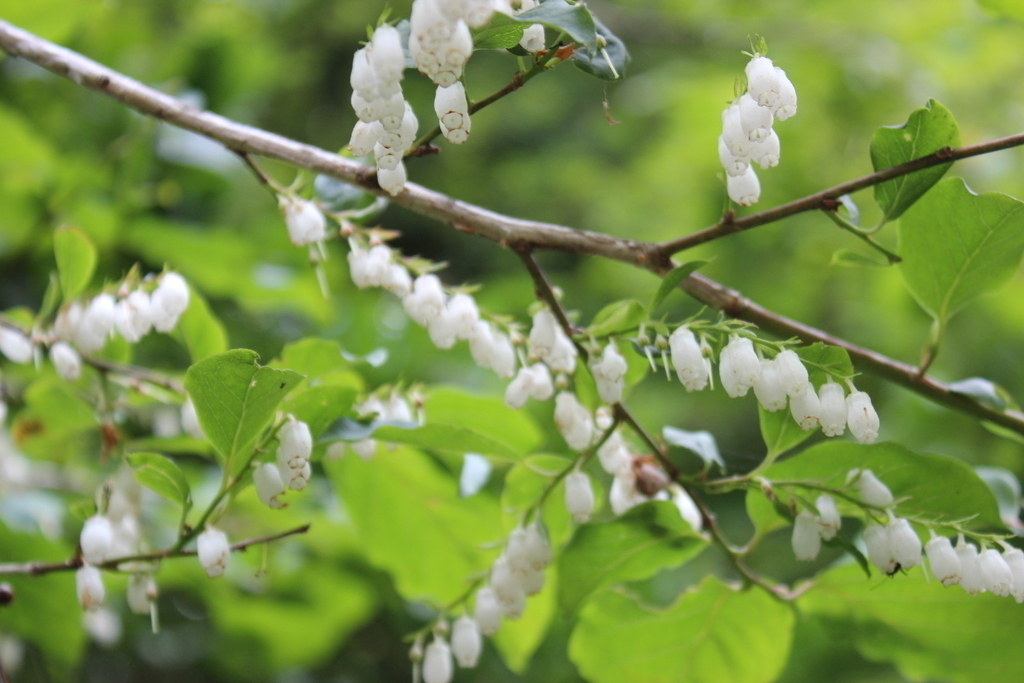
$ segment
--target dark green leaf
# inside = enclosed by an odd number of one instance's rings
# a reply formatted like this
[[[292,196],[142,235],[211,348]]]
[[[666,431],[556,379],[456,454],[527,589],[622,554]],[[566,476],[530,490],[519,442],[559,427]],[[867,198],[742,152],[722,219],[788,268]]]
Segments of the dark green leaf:
[[[700,552],[707,544],[681,517],[676,505],[666,501],[655,501],[635,507],[619,517],[608,522],[587,524],[579,527],[558,560],[560,581],[559,590],[559,605],[565,615],[574,615],[594,592],[612,584],[648,578],[663,568],[680,565]]]
[[[905,125],[894,127],[884,127],[877,130],[872,139],[870,151],[873,167],[877,171],[901,164],[913,159],[929,155],[945,147],[955,147],[960,144],[959,129],[951,113],[942,104],[930,99],[926,106],[913,111]],[[951,164],[942,164],[883,182],[875,186],[875,199],[884,212],[886,221],[896,219],[943,176]]]
[[[646,317],[647,311],[638,301],[630,299],[618,301],[608,305],[598,312],[590,326],[586,330],[587,334],[596,337],[600,337],[635,329]]]
[[[676,267],[665,275],[650,303],[648,309],[652,311],[660,305],[664,300],[684,279],[697,270],[708,263],[707,261],[690,261]]]
[[[282,370],[258,366],[258,355],[254,351],[239,349],[209,357],[192,365],[187,372],[184,384],[194,404],[200,424],[207,438],[227,462],[231,472],[235,473],[246,461],[264,430],[269,424],[281,400],[302,380],[302,376],[290,370]]]
[[[592,49],[597,49],[597,36],[594,18],[584,3],[571,4],[565,0],[546,0],[534,8],[520,14],[515,18],[518,22],[528,25],[535,23],[539,23],[568,35],[575,41]]]
[[[133,474],[139,483],[157,493],[171,502],[187,507],[191,505],[190,487],[183,474],[175,462],[160,454],[145,452],[138,452],[127,455],[127,462],[134,468]]]
[[[97,259],[96,248],[85,233],[73,226],[61,226],[54,232],[54,250],[64,301],[71,301],[85,290],[92,278]]]
[[[648,608],[620,592],[606,590],[583,609],[570,641],[569,655],[585,679],[594,683],[622,683],[627,680],[647,683],[770,683],[778,677],[789,655],[795,618],[794,610],[759,589],[736,590],[710,575],[697,587],[686,592],[671,606],[665,609]]]
[[[907,498],[895,508],[898,515],[912,519],[948,523],[959,521],[964,528],[981,531],[1004,531],[996,501],[990,489],[969,466],[954,458],[916,453],[894,443],[863,445],[840,441],[829,441],[814,445],[792,458],[772,465],[763,475],[769,480],[807,480],[833,488],[843,489],[849,471],[855,468],[870,469],[892,492],[896,499]]]
[[[594,17],[597,33],[605,42],[603,49],[586,47],[573,53],[572,62],[582,71],[600,79],[614,81],[624,77],[626,68],[630,60],[630,55],[623,41]]]
[[[1007,195],[996,193],[974,194],[960,178],[950,178],[941,182],[904,215],[899,227],[899,251],[903,257],[900,270],[908,287],[919,303],[941,326],[971,299],[1004,285],[1018,269],[1024,249],[1024,203]]]

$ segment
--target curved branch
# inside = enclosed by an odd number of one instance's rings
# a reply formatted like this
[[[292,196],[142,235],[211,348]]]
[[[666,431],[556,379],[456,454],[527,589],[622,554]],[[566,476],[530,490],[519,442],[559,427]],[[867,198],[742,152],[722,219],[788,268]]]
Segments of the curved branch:
[[[852,193],[913,172],[958,160],[1019,146],[1024,144],[1024,132],[974,145],[955,148],[945,147],[931,154],[839,184],[833,187],[773,208],[737,219],[731,214],[714,225],[682,237],[660,243],[657,248],[663,256],[668,256],[718,238],[771,223],[796,214],[817,209],[831,211],[835,209],[834,201],[843,195]]]
[[[261,155],[356,184],[375,194],[382,194],[371,169],[344,157],[195,108],[77,54],[0,20],[0,48],[117,100],[140,112],[216,140],[235,152]],[[390,201],[420,214],[520,251],[547,249],[604,257],[638,266],[662,276],[672,268],[673,242],[658,244],[616,238],[612,236],[505,216],[452,198],[409,182],[403,191]],[[916,368],[767,310],[729,288],[696,273],[682,281],[681,288],[696,299],[731,316],[752,322],[780,337],[796,337],[808,343],[820,341],[847,349],[858,368],[882,377],[918,393],[939,404],[997,424],[1024,436],[1024,412],[996,410],[950,390],[949,386],[930,377],[920,376]],[[943,151],[823,191],[809,197],[730,222],[727,232],[744,230],[820,206],[821,202],[914,171],[957,159],[1024,144],[1023,134],[955,150]]]

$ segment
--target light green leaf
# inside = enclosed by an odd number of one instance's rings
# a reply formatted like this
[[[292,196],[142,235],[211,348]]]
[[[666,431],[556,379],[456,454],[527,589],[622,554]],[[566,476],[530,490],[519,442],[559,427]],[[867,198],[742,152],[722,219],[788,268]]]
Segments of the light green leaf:
[[[907,498],[895,508],[900,517],[944,523],[959,521],[963,527],[979,531],[1000,532],[1004,531],[997,504],[990,489],[967,464],[951,457],[916,453],[894,443],[863,445],[840,441],[828,441],[811,447],[792,458],[772,465],[763,475],[770,480],[804,480],[839,489],[843,488],[848,472],[855,468],[870,469],[892,492],[896,499]]]
[[[544,570],[545,576],[545,586],[539,594],[528,598],[528,607],[520,619],[513,621],[505,621],[492,641],[508,667],[517,674],[524,674],[534,654],[543,641],[556,613],[556,588],[558,584],[557,573],[555,567],[549,567]]]
[[[501,494],[501,506],[505,528],[508,532],[521,524],[525,514],[532,509],[557,475],[573,464],[571,460],[560,455],[530,455],[509,470],[505,478]],[[568,540],[574,525],[564,503],[564,486],[560,486],[546,497],[541,511],[552,545],[556,547]],[[600,500],[600,495],[595,495],[596,500]]]
[[[225,352],[228,347],[227,334],[223,325],[211,311],[205,298],[194,289],[190,287],[190,296],[188,308],[181,316],[173,334],[188,350],[191,360],[195,362],[212,355]]]
[[[319,385],[297,392],[284,403],[283,410],[308,425],[313,439],[317,439],[333,422],[350,413],[358,394],[354,388],[340,385]]]
[[[870,149],[872,163],[875,171],[886,169],[933,153],[945,147],[955,147],[960,144],[959,129],[950,111],[936,100],[929,100],[926,106],[912,112],[906,124],[900,126],[879,128],[873,136]],[[940,179],[952,163],[932,167],[886,181],[875,186],[875,199],[884,212],[886,221],[897,219]]]
[[[184,384],[195,406],[198,418],[205,435],[225,460],[233,473],[243,464],[272,418],[281,400],[302,380],[302,376],[293,371],[261,367],[257,364],[258,355],[253,351],[241,349],[212,356],[193,364],[186,373]]]
[[[426,449],[463,454],[469,452],[510,461],[519,461],[522,457],[522,453],[492,438],[465,427],[432,423],[410,429],[392,425],[383,425],[372,432],[373,438],[390,443],[402,443]]]
[[[157,493],[171,502],[187,507],[191,507],[191,497],[189,484],[177,464],[165,456],[156,453],[144,452],[137,452],[127,455],[127,462],[134,468],[133,475],[139,483]]]
[[[534,452],[540,444],[543,437],[542,432],[527,411],[508,408],[502,399],[469,393],[453,388],[437,388],[430,391],[424,403],[424,411],[430,422],[466,427],[500,442],[521,453]]]
[[[573,64],[582,71],[603,80],[615,81],[624,77],[626,68],[630,60],[630,55],[623,41],[608,29],[597,17],[593,17],[600,43],[602,38],[605,44],[603,49],[586,47],[575,52],[572,57]]]
[[[680,565],[700,552],[707,544],[681,517],[676,505],[666,501],[655,501],[637,506],[619,517],[607,522],[581,525],[558,559],[560,581],[559,590],[559,606],[566,616],[574,614],[594,592],[612,584],[648,578],[663,568]]]
[[[520,14],[515,18],[518,22],[528,25],[535,23],[539,23],[568,35],[575,41],[591,49],[597,49],[597,36],[594,18],[584,3],[571,4],[565,0],[547,0],[531,9]]]
[[[601,337],[634,329],[647,317],[647,311],[640,302],[630,299],[615,302],[606,306],[596,314],[591,325],[586,329],[587,334],[596,337]]]
[[[518,45],[522,39],[525,25],[502,13],[495,13],[490,23],[484,28],[474,33],[474,50],[495,49],[510,49]]]
[[[834,252],[830,261],[830,265],[836,266],[853,267],[876,267],[881,268],[890,267],[892,264],[886,261],[881,261],[873,259],[848,249],[840,249]]]
[[[606,591],[591,601],[582,612],[570,641],[569,654],[584,678],[594,683],[621,683],[626,680],[654,683],[769,683],[777,678],[788,657],[795,619],[793,609],[758,589],[736,591],[710,575],[696,589],[687,591],[668,609],[648,609],[629,597],[616,591]]]
[[[648,311],[652,311],[660,305],[669,294],[678,287],[679,283],[691,274],[709,262],[705,261],[690,261],[676,267],[664,276],[659,286],[648,307]]]
[[[788,408],[784,408],[771,413],[758,403],[759,426],[762,438],[767,448],[767,457],[774,458],[792,449],[813,435],[814,431],[804,431],[797,425]]]
[[[340,494],[353,523],[364,540],[368,561],[390,573],[399,592],[407,599],[427,599],[437,605],[446,604],[465,591],[467,578],[488,568],[497,553],[482,551],[482,546],[504,538],[497,501],[485,492],[466,498],[458,497],[458,481],[424,454],[406,447],[400,447],[393,452],[382,453],[368,463],[352,455],[324,465]]]
[[[920,566],[892,579],[866,581],[857,568],[852,566],[834,569],[818,577],[816,586],[799,600],[800,610],[823,618],[834,641],[850,642],[868,660],[892,662],[907,680],[940,680],[955,683],[990,683],[994,681],[1024,680],[1024,659],[1019,656],[1019,635],[1024,627],[1024,611],[1012,599],[986,594],[971,596],[958,587],[945,588],[933,579],[929,580]]]
[[[972,298],[994,290],[1008,282],[1019,266],[1024,248],[1024,203],[1007,195],[996,193],[975,194],[960,178],[950,178],[941,182],[904,215],[899,227],[899,251],[903,257],[900,270],[908,287],[918,302],[941,326]]]
[[[978,0],[978,4],[994,15],[1013,19],[1020,22],[1024,22],[1024,7],[1016,0]]]
[[[91,240],[84,232],[73,226],[61,226],[54,233],[54,252],[64,301],[69,301],[81,294],[91,281],[97,260],[97,251]]]

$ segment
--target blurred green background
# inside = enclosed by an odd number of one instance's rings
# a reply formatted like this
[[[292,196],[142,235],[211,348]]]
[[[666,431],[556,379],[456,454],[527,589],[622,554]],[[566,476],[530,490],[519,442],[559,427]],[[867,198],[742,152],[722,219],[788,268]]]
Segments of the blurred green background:
[[[410,180],[496,211],[640,240],[664,240],[713,224],[725,206],[715,139],[752,34],[763,35],[800,94],[799,115],[781,125],[782,163],[760,174],[764,209],[870,172],[868,144],[877,126],[898,124],[933,97],[954,112],[965,145],[1017,132],[1024,121],[1024,30],[1013,2],[992,10],[970,0],[773,1],[593,0],[589,6],[630,48],[633,59],[624,82],[606,85],[565,64],[475,116],[470,142],[409,163]],[[18,59],[0,62],[0,309],[39,306],[53,263],[51,234],[56,225],[75,224],[100,245],[102,277],[115,280],[137,261],[158,272],[166,262],[202,291],[228,331],[230,346],[256,349],[267,362],[287,344],[310,334],[334,339],[355,356],[386,348],[383,365],[353,364],[369,388],[395,381],[451,385],[466,393],[498,397],[503,384],[470,363],[467,352],[437,352],[392,297],[353,289],[339,244],[329,245],[330,300],[322,298],[304,250],[291,246],[273,199],[231,155],[217,146],[150,120]],[[70,575],[18,580],[26,600],[0,613],[0,631],[18,634],[27,642],[15,681],[389,681],[409,678],[404,635],[426,622],[430,611],[399,596],[393,572],[359,539],[327,479],[319,477],[313,491],[279,515],[241,499],[248,535],[313,520],[311,535],[279,544],[267,578],[209,582],[188,561],[167,562],[160,575],[163,631],[152,636],[145,621],[125,614],[120,642],[106,646],[84,641]],[[335,151],[345,146],[355,118],[348,104],[351,55],[386,5],[370,0],[0,0],[0,17],[69,47],[137,79],[243,122]],[[808,213],[697,248],[684,258],[712,260],[703,272],[776,311],[912,364],[928,338],[930,320],[907,293],[897,269],[830,265],[839,248],[877,258],[820,214]],[[446,284],[481,283],[480,305],[524,320],[533,288],[512,253],[394,207],[381,218],[404,252],[447,262]],[[932,374],[945,381],[984,376],[1024,398],[1024,365],[1019,360],[1024,321],[1024,279],[1020,278],[955,317]],[[993,435],[969,418],[867,376],[857,384],[871,393],[882,419],[882,439],[1024,474],[1022,445]],[[629,402],[647,425],[709,430],[736,469],[748,468],[763,455],[754,400],[728,401],[721,392],[686,395],[678,385],[650,378],[633,389]],[[648,299],[658,284],[648,273],[620,264],[562,254],[542,254],[541,261],[582,321],[616,298]],[[902,681],[892,664],[867,662],[849,643],[830,641],[814,622],[802,621],[783,681]],[[579,681],[565,648],[571,625],[556,617],[533,624],[541,641],[530,665],[524,662],[534,643],[522,644],[519,674],[511,672],[490,646],[481,668],[456,674],[459,681]],[[47,534],[14,524],[8,506],[0,541],[0,560],[66,558],[78,528],[69,516]],[[1024,151],[1012,150],[957,163],[953,170],[974,189],[1024,196]],[[517,66],[514,56],[491,51],[473,56],[465,81],[471,97],[478,100],[506,84]],[[59,464],[89,492],[98,436],[87,428],[73,449],[31,454]],[[675,595],[709,569],[726,573],[721,558],[709,554],[640,588]],[[190,360],[180,346],[151,339],[136,349],[135,362],[182,372]],[[434,92],[426,78],[407,71],[404,89],[426,129]],[[539,451],[563,449],[543,407],[533,406]],[[19,390],[32,378],[16,371],[5,379],[13,411],[31,405]],[[673,321],[694,313],[699,306],[676,293],[668,300]],[[879,218],[869,191],[855,197],[867,225]],[[216,478],[201,459],[193,460],[190,477]],[[267,161],[266,169],[287,184],[292,170]],[[731,530],[740,542],[748,531],[736,514]],[[717,503],[727,521],[739,500]],[[409,2],[390,2],[397,15],[408,16]],[[787,558],[774,571],[785,577],[794,571]],[[895,248],[894,225],[879,238]],[[256,551],[243,559],[256,569],[262,560]]]

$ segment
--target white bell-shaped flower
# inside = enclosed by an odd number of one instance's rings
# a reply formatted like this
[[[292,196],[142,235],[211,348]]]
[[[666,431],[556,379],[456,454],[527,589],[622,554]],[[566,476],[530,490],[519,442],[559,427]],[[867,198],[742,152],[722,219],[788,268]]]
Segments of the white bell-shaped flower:
[[[301,468],[294,469],[292,468],[282,468],[279,464],[278,468],[282,478],[288,486],[289,489],[297,491],[303,490],[308,483],[311,477],[311,465],[307,460]]]
[[[473,48],[473,38],[468,26],[464,21],[460,20],[454,24],[451,36],[449,40],[438,53],[439,60],[445,67],[462,69],[472,54]]]
[[[431,340],[438,349],[446,350],[452,348],[458,340],[459,322],[447,305],[441,309],[439,314],[428,323],[428,332]]]
[[[745,396],[750,388],[754,386],[760,374],[761,365],[750,339],[731,334],[729,342],[722,351],[719,360],[719,372],[722,385],[731,398]]]
[[[802,391],[805,387],[809,386],[809,377],[808,372],[798,354],[792,350],[784,350],[776,356],[775,360],[779,375],[779,379],[786,393],[791,396]]]
[[[589,520],[595,506],[594,494],[589,477],[584,473],[578,470],[574,470],[565,477],[565,506],[576,523],[584,523]]]
[[[743,127],[740,110],[738,103],[734,103],[722,111],[722,131],[721,138],[729,152],[736,157],[748,159],[753,145]]]
[[[197,553],[199,562],[210,578],[218,577],[224,574],[229,563],[231,550],[227,535],[222,531],[211,526],[207,526],[205,530],[197,536]]]
[[[709,368],[700,346],[694,334],[689,328],[683,326],[676,329],[669,337],[669,345],[672,365],[676,372],[680,381],[688,391],[695,391],[702,390],[707,384],[709,377]]]
[[[505,378],[512,378],[515,374],[517,361],[514,347],[508,335],[495,330],[493,337],[493,357],[491,365],[491,369],[500,377]]]
[[[72,342],[76,341],[80,321],[84,311],[83,306],[78,302],[72,302],[72,303],[60,309],[54,322],[53,331],[58,338],[65,341]],[[6,334],[4,330],[8,329],[0,325],[0,353],[7,354],[4,350]]]
[[[489,585],[477,590],[475,601],[474,612],[474,619],[482,635],[493,636],[498,630],[501,624],[502,608],[494,591]]]
[[[280,466],[300,470],[309,459],[313,448],[311,433],[306,423],[295,419],[289,419],[278,431],[279,445],[277,451],[277,459]]]
[[[391,169],[379,168],[377,174],[377,180],[380,187],[392,196],[397,196],[402,190],[407,181],[407,172],[404,163],[400,162]]]
[[[77,570],[75,575],[78,600],[83,609],[92,610],[101,606],[105,599],[105,591],[101,571],[96,567],[86,564]]]
[[[422,673],[423,683],[450,683],[453,676],[453,661],[451,649],[446,641],[440,636],[435,634],[433,640],[426,647],[422,664]]]
[[[615,474],[609,495],[609,502],[614,514],[620,515],[632,508],[649,500],[649,498],[637,489],[635,473],[631,469]]]
[[[110,557],[110,552],[113,541],[114,532],[109,519],[102,515],[94,515],[85,521],[80,536],[79,542],[85,562],[96,565],[100,564]]]
[[[578,353],[575,345],[564,333],[560,328],[557,328],[553,347],[545,360],[549,367],[553,372],[562,373],[571,375],[575,370]]]
[[[815,560],[820,552],[821,540],[816,516],[807,510],[803,510],[795,518],[791,542],[794,553],[797,560],[808,561]]]
[[[778,97],[775,103],[771,107],[773,114],[779,121],[783,121],[795,115],[797,111],[797,96],[795,88],[782,69],[778,67],[773,67],[778,81]]]
[[[888,529],[893,555],[900,567],[905,570],[921,564],[922,546],[920,539],[907,519],[900,518],[891,519]]]
[[[574,393],[567,391],[562,391],[555,398],[554,422],[559,431],[571,449],[578,451],[582,451],[589,447],[593,440],[594,434],[594,425],[590,412],[578,400]]]
[[[632,455],[622,436],[616,431],[597,449],[598,458],[603,469],[614,477],[632,470]]]
[[[384,104],[383,100],[376,98],[367,100],[360,96],[358,92],[353,92],[350,98],[350,103],[359,121],[367,124],[371,124],[378,119]]]
[[[816,519],[818,530],[823,540],[831,540],[836,536],[841,526],[841,517],[835,502],[831,496],[827,495],[820,495],[815,502],[815,506],[818,511]]]
[[[490,584],[501,608],[504,617],[514,620],[520,617],[525,606],[525,592],[519,578],[512,568],[506,556],[502,554],[491,567]]]
[[[126,595],[128,605],[131,611],[136,614],[150,614],[152,603],[158,598],[159,592],[154,578],[151,574],[141,573],[133,573],[129,579]]]
[[[49,354],[52,361],[59,376],[66,381],[73,381],[78,379],[81,374],[81,358],[76,350],[66,342],[60,341],[55,343],[50,347]]]
[[[412,278],[405,266],[398,263],[390,263],[387,268],[380,285],[400,298],[404,298],[412,289]]]
[[[1010,567],[998,550],[990,548],[980,553],[978,560],[978,567],[983,582],[986,589],[996,595],[1002,597],[1010,596],[1013,586],[1013,577]]]
[[[276,463],[267,462],[258,466],[254,471],[253,476],[254,484],[258,498],[264,504],[273,509],[283,509],[286,505],[279,497],[286,493],[287,488],[279,467]]]
[[[818,426],[821,409],[818,395],[811,384],[805,384],[802,390],[790,396],[790,408],[792,416],[802,430],[807,431]]]
[[[925,546],[924,550],[929,562],[930,569],[934,577],[946,587],[959,583],[961,579],[961,563],[958,555],[953,548],[949,538],[941,536],[933,536]]]
[[[479,319],[479,311],[475,301],[469,294],[460,293],[453,296],[448,303],[449,314],[454,318],[458,339],[468,340],[472,337]]]
[[[151,316],[154,328],[160,332],[167,333],[172,331],[177,324],[178,318],[187,310],[189,302],[189,289],[187,283],[178,273],[168,272],[163,275],[158,286],[151,296]]]
[[[369,123],[360,120],[356,122],[351,135],[349,145],[349,151],[356,157],[363,157],[372,154],[375,145],[378,141],[374,127]]]
[[[862,391],[854,391],[846,398],[847,412],[847,420],[850,431],[860,444],[872,444],[877,438],[880,424],[879,419],[868,394]]]
[[[540,571],[546,568],[550,564],[552,557],[552,548],[550,542],[541,530],[537,523],[533,523],[528,527],[526,527],[526,555],[530,568],[534,571]]]
[[[819,399],[820,405],[819,420],[824,434],[829,437],[840,436],[844,433],[846,425],[847,411],[844,393],[842,386],[834,382],[829,381],[822,385],[819,391]]]
[[[757,142],[767,139],[772,131],[774,119],[771,109],[759,105],[755,99],[749,93],[741,96],[737,102],[740,115],[741,126],[750,142]]]
[[[728,175],[733,176],[743,175],[749,166],[751,160],[746,156],[738,156],[732,153],[727,144],[723,136],[719,136],[718,141],[718,152],[720,162]]]
[[[373,152],[378,171],[383,170],[394,171],[398,169],[399,165],[403,163],[403,150],[387,147],[378,142],[374,147]]]
[[[378,78],[377,74],[370,62],[367,48],[361,48],[354,53],[350,78],[350,84],[354,92],[367,101],[373,100],[379,97]]]
[[[22,364],[28,363],[32,360],[34,353],[34,348],[32,342],[27,336],[18,330],[0,325],[0,352],[12,362]]]
[[[376,27],[371,40],[371,48],[368,52],[368,60],[373,69],[378,80],[391,83],[399,81],[402,77],[405,67],[405,58],[399,32],[394,26],[383,25]]]
[[[860,471],[857,475],[854,483],[862,501],[868,504],[883,508],[892,505],[894,499],[892,494],[888,487],[878,479],[870,469],[866,469]]]
[[[603,402],[613,404],[621,401],[625,383],[624,376],[628,366],[625,359],[618,350],[614,342],[609,342],[605,347],[599,360],[591,360],[590,367],[594,377],[599,396]]]
[[[763,408],[770,412],[775,412],[786,407],[787,403],[787,394],[779,376],[778,366],[775,360],[763,359],[761,363],[761,368],[759,376],[753,387],[755,395]]]
[[[679,511],[683,520],[690,524],[694,531],[699,532],[703,529],[703,517],[695,502],[682,486],[673,484],[670,488],[672,502]]]
[[[775,106],[780,97],[781,84],[777,73],[771,59],[759,55],[750,60],[745,68],[748,85],[748,93],[758,104],[764,107],[770,107]]]
[[[440,280],[434,274],[426,274],[417,277],[413,284],[412,292],[403,298],[403,305],[408,315],[418,324],[422,326],[428,326],[430,322],[439,316],[445,307],[445,295]]]
[[[532,24],[524,30],[522,39],[520,41],[519,45],[528,52],[535,53],[539,52],[545,49],[545,35],[544,26],[540,24]]]
[[[531,328],[528,339],[529,348],[531,353],[541,359],[545,359],[551,354],[557,339],[557,333],[560,329],[557,320],[550,310],[546,308],[542,308],[533,315]]]
[[[83,352],[87,354],[101,350],[109,338],[115,326],[116,320],[116,303],[110,294],[104,293],[95,297],[84,310],[79,322],[75,339],[76,346]]]
[[[452,628],[451,647],[456,661],[461,668],[472,668],[477,665],[482,648],[482,639],[479,627],[474,619],[466,615],[464,615],[455,621]]]
[[[745,172],[741,175],[733,176],[727,174],[727,192],[731,200],[742,206],[751,206],[759,200],[760,192],[760,186],[758,178],[753,168],[748,166]]]
[[[780,159],[781,149],[781,141],[776,133],[773,129],[767,138],[753,144],[749,153],[749,161],[758,163],[764,169],[774,167],[778,165]]]
[[[954,549],[960,561],[960,580],[959,584],[968,594],[975,595],[986,591],[986,586],[980,570],[978,549],[974,545],[965,541],[962,535]]]
[[[290,240],[295,246],[303,246],[323,241],[327,238],[326,220],[324,215],[314,202],[300,198],[282,197],[280,207],[284,217]]]
[[[1019,604],[1024,602],[1024,552],[1016,548],[1007,548],[1003,554],[1003,558],[1011,572],[1012,582],[1011,594]]]
[[[893,574],[897,568],[897,561],[895,557],[888,527],[874,524],[867,527],[863,534],[863,538],[867,551],[868,559],[886,574]]]
[[[144,290],[138,289],[133,291],[126,297],[120,300],[116,305],[115,324],[116,329],[126,341],[133,343],[137,342],[151,330],[152,324],[150,311],[151,307],[150,297]]]

